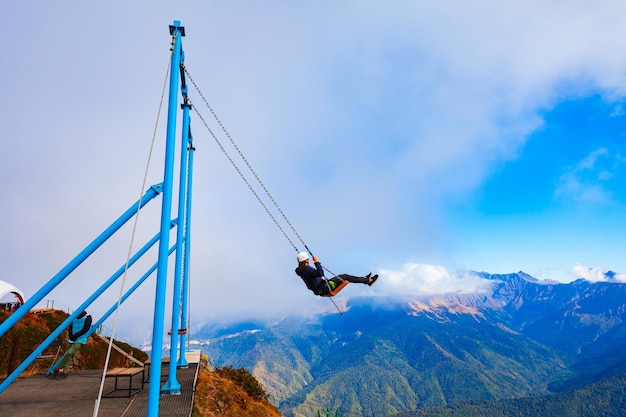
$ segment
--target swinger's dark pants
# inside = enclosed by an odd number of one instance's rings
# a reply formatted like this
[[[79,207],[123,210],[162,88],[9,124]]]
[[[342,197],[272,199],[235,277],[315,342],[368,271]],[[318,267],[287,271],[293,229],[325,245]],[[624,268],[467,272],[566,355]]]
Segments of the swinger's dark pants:
[[[364,283],[364,284],[369,282],[369,279],[363,276],[354,276],[347,274],[339,274],[341,275],[337,275],[337,278],[353,283]]]

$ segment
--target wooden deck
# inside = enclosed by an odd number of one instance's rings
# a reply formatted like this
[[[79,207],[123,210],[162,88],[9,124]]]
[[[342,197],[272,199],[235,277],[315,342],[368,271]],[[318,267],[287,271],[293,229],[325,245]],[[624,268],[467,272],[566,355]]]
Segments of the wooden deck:
[[[97,370],[70,372],[65,379],[56,380],[40,375],[19,379],[10,385],[0,396],[0,416],[25,417],[92,417],[101,382],[102,370]],[[198,363],[190,363],[188,368],[177,370],[177,380],[181,386],[181,395],[161,395],[159,402],[159,417],[189,417],[192,413],[194,386],[198,370]],[[101,398],[98,417],[143,417],[147,415],[148,385],[147,381],[144,388],[135,395],[128,397]],[[114,378],[106,378],[103,394],[114,388]],[[162,384],[167,380],[168,370],[167,366],[162,366]]]

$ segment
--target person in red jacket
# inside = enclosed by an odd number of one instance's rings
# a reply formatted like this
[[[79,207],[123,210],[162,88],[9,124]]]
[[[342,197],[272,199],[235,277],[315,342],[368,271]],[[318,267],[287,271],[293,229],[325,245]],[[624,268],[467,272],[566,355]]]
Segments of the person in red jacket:
[[[353,283],[361,283],[370,286],[378,279],[378,275],[373,275],[370,273],[364,276],[355,276],[347,274],[341,274],[329,280],[324,278],[324,272],[321,264],[316,256],[312,257],[315,267],[309,266],[309,256],[307,252],[300,252],[297,256],[298,266],[295,270],[296,274],[302,278],[308,289],[317,295],[322,296],[329,294],[337,285],[343,281],[347,281]]]

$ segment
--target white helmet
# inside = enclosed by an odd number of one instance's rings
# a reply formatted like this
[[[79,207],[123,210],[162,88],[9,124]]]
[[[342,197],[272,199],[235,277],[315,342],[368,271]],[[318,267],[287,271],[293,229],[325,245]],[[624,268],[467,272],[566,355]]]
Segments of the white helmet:
[[[308,253],[303,251],[304,252],[299,252],[297,256],[297,259],[299,263],[309,259],[309,257]]]

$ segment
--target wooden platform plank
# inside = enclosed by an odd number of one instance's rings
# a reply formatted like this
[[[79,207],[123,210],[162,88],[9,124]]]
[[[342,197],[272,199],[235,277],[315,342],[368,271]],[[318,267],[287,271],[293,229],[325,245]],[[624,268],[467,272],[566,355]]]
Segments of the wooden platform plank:
[[[54,380],[41,375],[34,375],[28,378],[19,379],[9,386],[0,396],[0,416],[23,417],[48,417],[53,416],[76,417],[92,417],[95,403],[98,396],[102,374],[102,370],[85,370],[79,374],[71,373],[63,380]],[[191,414],[193,403],[193,386],[198,368],[198,363],[190,364],[189,368],[179,369],[177,373],[177,380],[181,385],[181,395],[161,395],[159,402],[159,417],[187,417]],[[119,398],[103,398],[100,403],[99,417],[118,417],[122,414],[126,417],[145,417],[147,413],[148,391],[148,382],[144,389],[134,396]],[[114,387],[113,378],[106,378],[104,392]]]

